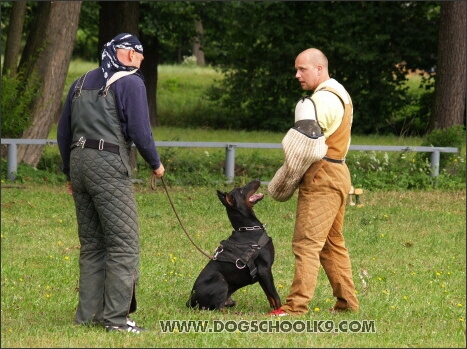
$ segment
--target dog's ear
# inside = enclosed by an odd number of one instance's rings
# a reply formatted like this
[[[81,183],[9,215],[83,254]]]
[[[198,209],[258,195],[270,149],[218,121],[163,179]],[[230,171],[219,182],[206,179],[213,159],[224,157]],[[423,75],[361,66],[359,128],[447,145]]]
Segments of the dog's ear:
[[[224,205],[228,205],[226,198],[227,193],[226,192],[222,192],[218,190],[217,189],[217,193],[218,197],[220,200]]]
[[[217,193],[220,200],[223,204],[225,206],[233,206],[234,204],[234,200],[232,196],[228,193],[226,192],[222,192],[218,190],[217,189]]]
[[[226,201],[229,206],[234,206],[235,204],[235,200],[233,196],[228,193],[226,193],[225,197]]]

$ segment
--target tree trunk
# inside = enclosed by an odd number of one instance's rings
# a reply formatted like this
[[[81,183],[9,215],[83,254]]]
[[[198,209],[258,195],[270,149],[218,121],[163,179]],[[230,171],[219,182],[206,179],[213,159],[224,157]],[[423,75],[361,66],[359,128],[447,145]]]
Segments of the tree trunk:
[[[159,51],[159,42],[156,37],[150,36],[146,36],[142,33],[141,40],[144,50],[144,59],[141,66],[141,69],[145,78],[145,83],[147,91],[147,95],[149,110],[150,122],[152,126],[158,126],[157,117],[157,91],[158,73]]]
[[[140,6],[139,1],[99,1],[100,6],[99,17],[98,57],[100,57],[101,52],[104,45],[117,35],[121,33],[129,33],[139,37],[139,29],[138,29]]]
[[[196,58],[196,61],[197,65],[201,66],[205,66],[205,58],[204,53],[201,48],[201,39],[204,33],[203,25],[201,21],[202,20],[195,20],[195,29],[197,33],[197,35],[194,39],[193,48],[193,54]]]
[[[30,76],[40,54],[44,54],[43,50],[43,46],[46,43],[44,33],[48,25],[51,9],[52,2],[48,1],[38,2],[35,13],[28,35],[25,46],[23,49],[18,69],[26,77]]]
[[[118,34],[123,33],[129,33],[135,35],[140,39],[138,24],[139,24],[140,5],[139,1],[100,1],[99,20],[98,57],[100,57],[103,46]],[[130,165],[132,169],[132,176],[136,177],[137,169],[137,156],[138,152],[136,148],[132,146],[130,156]],[[142,42],[145,59],[142,64],[145,62],[147,48],[144,42]]]
[[[12,76],[16,75],[19,55],[20,55],[20,46],[23,27],[25,16],[26,5],[26,1],[17,1],[13,3],[12,8],[9,25],[7,39],[6,37],[5,53],[3,69],[3,74]]]
[[[441,1],[438,52],[435,87],[435,96],[433,112],[431,123],[431,129],[441,129],[464,124],[466,101],[466,1]]]
[[[81,1],[64,2],[60,1],[52,2],[39,2],[34,25],[31,29],[26,47],[29,47],[28,56],[24,56],[24,51],[22,61],[29,71],[28,77],[36,75],[41,79],[41,85],[31,113],[31,126],[23,132],[22,138],[39,139],[47,138],[51,126],[60,104],[77,31],[81,6]],[[31,145],[20,145],[18,149],[18,162],[23,162],[30,165],[36,166],[40,159],[43,146]]]

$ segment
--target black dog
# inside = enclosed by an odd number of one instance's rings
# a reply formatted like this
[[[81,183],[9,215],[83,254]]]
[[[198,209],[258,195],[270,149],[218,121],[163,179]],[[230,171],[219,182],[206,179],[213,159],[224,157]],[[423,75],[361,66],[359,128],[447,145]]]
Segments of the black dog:
[[[260,185],[260,180],[254,180],[243,187],[235,188],[230,193],[223,193],[217,190],[218,197],[225,207],[230,221],[234,229],[231,236],[226,240],[221,241],[212,258],[201,272],[195,282],[189,299],[186,303],[187,307],[196,307],[200,309],[211,310],[218,309],[222,310],[226,307],[234,306],[235,302],[230,297],[237,290],[245,286],[259,282],[268,299],[270,306],[275,309],[281,306],[280,298],[275,287],[271,268],[274,261],[275,252],[272,240],[267,234],[263,225],[256,217],[253,208],[256,203],[263,199],[264,195],[256,192]]]

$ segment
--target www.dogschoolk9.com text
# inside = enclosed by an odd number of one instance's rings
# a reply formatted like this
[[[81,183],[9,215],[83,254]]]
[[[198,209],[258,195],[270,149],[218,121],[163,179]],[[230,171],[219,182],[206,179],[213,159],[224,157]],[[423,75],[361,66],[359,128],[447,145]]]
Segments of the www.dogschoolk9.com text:
[[[162,333],[220,333],[224,332],[233,333],[321,333],[376,333],[376,329],[375,320],[341,320],[337,322],[330,320],[240,320],[236,321],[232,320],[215,320],[211,321],[205,320],[160,320],[159,324]]]

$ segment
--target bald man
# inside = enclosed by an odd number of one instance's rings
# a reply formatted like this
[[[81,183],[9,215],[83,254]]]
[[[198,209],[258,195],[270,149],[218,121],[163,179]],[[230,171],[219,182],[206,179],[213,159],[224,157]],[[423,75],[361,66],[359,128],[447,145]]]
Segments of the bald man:
[[[349,254],[345,244],[343,233],[344,217],[347,197],[351,184],[350,172],[344,160],[350,145],[353,110],[351,98],[344,87],[329,75],[327,57],[317,48],[309,48],[298,55],[295,61],[296,77],[303,90],[313,91],[307,110],[295,114],[295,122],[306,119],[317,121],[324,135],[327,150],[323,158],[312,163],[306,171],[298,185],[298,196],[295,226],[292,241],[292,249],[295,256],[295,271],[293,281],[285,303],[282,307],[269,313],[270,316],[302,315],[307,313],[316,287],[319,269],[321,264],[331,285],[336,301],[330,312],[358,311],[359,305],[356,295]]]

